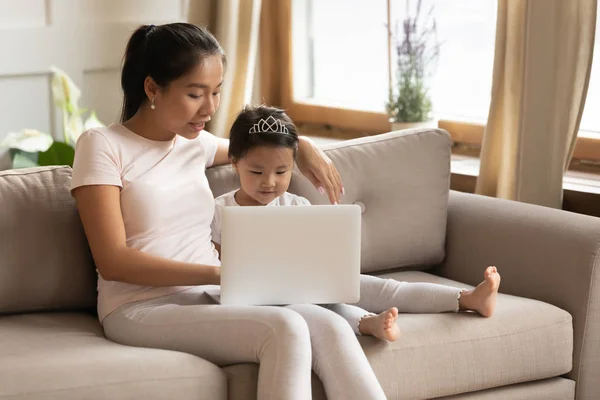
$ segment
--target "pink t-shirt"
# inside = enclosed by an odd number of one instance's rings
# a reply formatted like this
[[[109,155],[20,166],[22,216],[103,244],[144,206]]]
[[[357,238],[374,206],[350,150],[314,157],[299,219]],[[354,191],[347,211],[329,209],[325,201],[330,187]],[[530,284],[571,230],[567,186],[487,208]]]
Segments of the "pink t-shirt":
[[[132,132],[119,123],[105,128],[97,128],[83,133],[77,142],[73,170],[71,189],[88,185],[112,185],[120,187],[121,210],[125,227],[127,246],[151,254],[174,260],[209,265],[220,265],[218,255],[211,240],[211,224],[214,213],[214,200],[204,170],[213,163],[217,148],[217,138],[203,130],[195,140],[189,140],[179,136],[171,141],[155,141],[144,138]],[[98,275],[98,312],[100,321],[121,305],[135,301],[154,298],[178,292],[189,288],[189,286],[165,287],[152,287],[105,280]]]

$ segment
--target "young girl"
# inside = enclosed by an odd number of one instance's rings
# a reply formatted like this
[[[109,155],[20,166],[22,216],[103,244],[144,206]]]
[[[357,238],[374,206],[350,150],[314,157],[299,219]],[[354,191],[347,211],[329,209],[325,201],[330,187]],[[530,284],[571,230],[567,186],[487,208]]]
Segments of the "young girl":
[[[215,200],[216,207],[212,228],[212,239],[220,253],[220,224],[222,206],[285,206],[310,205],[307,199],[287,192],[290,183],[298,142],[297,129],[289,117],[280,109],[264,106],[246,106],[231,126],[229,156],[240,179],[241,188],[225,194]],[[494,310],[500,277],[495,267],[488,267],[484,273],[484,281],[473,290],[459,289],[449,286],[427,283],[410,283],[361,275],[361,300],[355,305],[339,304],[323,305],[345,318],[357,334],[370,335],[393,342],[399,337],[400,331],[396,323],[399,310],[403,312],[426,313],[468,311],[474,311],[485,317],[491,316]]]

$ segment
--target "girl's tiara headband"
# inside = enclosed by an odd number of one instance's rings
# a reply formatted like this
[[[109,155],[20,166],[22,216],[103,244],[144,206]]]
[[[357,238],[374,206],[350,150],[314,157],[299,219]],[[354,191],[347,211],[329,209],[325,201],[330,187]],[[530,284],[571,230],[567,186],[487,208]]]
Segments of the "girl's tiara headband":
[[[285,134],[289,134],[288,128],[284,126],[281,120],[276,119],[272,116],[270,116],[266,119],[262,118],[250,128],[249,132],[250,134],[261,133],[270,133]]]

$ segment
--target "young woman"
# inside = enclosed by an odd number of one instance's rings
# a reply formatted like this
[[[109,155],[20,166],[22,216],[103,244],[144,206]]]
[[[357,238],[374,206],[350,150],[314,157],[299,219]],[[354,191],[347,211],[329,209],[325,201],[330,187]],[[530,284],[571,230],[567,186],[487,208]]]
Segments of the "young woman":
[[[72,189],[98,271],[98,313],[108,339],[128,345],[169,349],[195,354],[220,366],[249,362],[259,363],[258,399],[311,399],[311,366],[319,373],[330,399],[381,399],[385,397],[356,340],[349,342],[347,324],[335,314],[316,306],[278,307],[227,307],[211,305],[205,289],[220,282],[219,258],[210,236],[215,204],[204,172],[208,166],[228,163],[229,141],[212,136],[203,129],[218,107],[226,59],[217,40],[206,30],[189,24],[176,23],[158,26],[143,26],[134,32],[127,45],[121,79],[124,101],[121,123],[85,132],[77,143],[72,182]],[[330,160],[306,138],[299,138],[298,165],[305,175],[335,203],[342,192],[340,177]],[[344,339],[312,356],[311,337],[323,331],[336,333]],[[349,358],[335,358],[336,353],[358,354],[359,366],[342,364]]]

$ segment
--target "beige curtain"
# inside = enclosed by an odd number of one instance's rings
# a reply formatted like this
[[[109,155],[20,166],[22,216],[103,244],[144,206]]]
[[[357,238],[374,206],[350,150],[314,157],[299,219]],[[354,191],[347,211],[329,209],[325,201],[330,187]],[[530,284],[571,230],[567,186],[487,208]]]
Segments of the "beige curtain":
[[[562,180],[572,154],[586,97],[591,67],[595,32],[597,0],[498,0],[498,14],[491,105],[483,142],[480,171],[476,193],[558,208],[562,207]]]
[[[188,21],[194,24],[206,26],[218,39],[227,56],[228,65],[221,94],[221,105],[207,128],[212,133],[221,137],[227,137],[230,126],[243,105],[250,102],[254,87],[254,76],[257,54],[261,5],[261,0],[191,0],[189,4]]]

